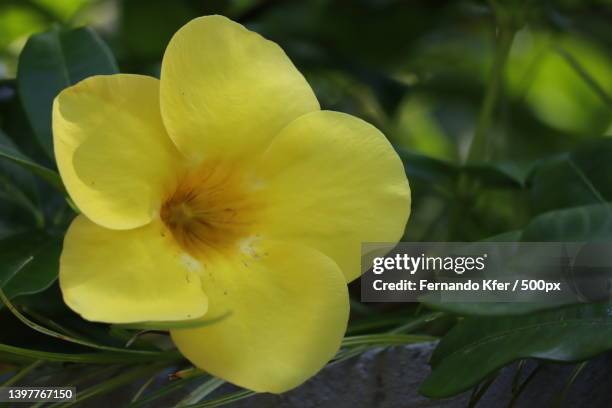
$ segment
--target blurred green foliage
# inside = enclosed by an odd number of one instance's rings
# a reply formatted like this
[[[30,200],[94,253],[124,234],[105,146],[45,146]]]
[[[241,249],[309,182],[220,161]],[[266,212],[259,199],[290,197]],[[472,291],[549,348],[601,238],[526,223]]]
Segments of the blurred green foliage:
[[[612,0],[434,0],[322,0],[300,1],[266,0],[0,0],[0,286],[19,310],[66,335],[78,334],[77,346],[33,333],[4,308],[1,312],[0,354],[10,361],[79,361],[83,363],[118,362],[124,354],[86,354],[81,336],[105,349],[122,347],[136,333],[120,327],[87,323],[64,307],[56,284],[58,243],[74,214],[57,178],[50,142],[50,103],[59,90],[89,75],[119,71],[157,76],[166,44],[176,30],[194,17],[216,13],[226,15],[280,44],[312,85],[323,108],[348,112],[375,124],[386,134],[404,161],[413,192],[412,215],[404,239],[427,241],[467,241],[487,239],[537,241],[612,239]],[[355,302],[352,330],[367,326],[373,333],[367,344],[414,341],[415,337],[391,337],[399,331],[441,335],[461,317],[441,344],[424,392],[433,398],[451,395],[473,386],[515,359],[546,356],[559,361],[585,359],[612,346],[603,334],[594,343],[579,319],[588,318],[607,329],[612,323],[610,308],[577,306],[551,311],[536,308],[471,304],[448,306],[431,321],[423,309],[404,305],[398,310],[372,309]],[[149,373],[146,367],[122,367],[127,382]],[[548,325],[568,316],[575,320],[574,325],[547,330]],[[135,341],[140,350],[157,350],[157,343]],[[342,356],[365,349],[356,339],[357,347],[344,349]],[[506,333],[490,344],[480,341],[500,332]],[[159,356],[138,356],[138,361],[149,362]],[[85,394],[89,397],[108,390],[102,387]],[[393,328],[416,312],[415,320]],[[527,324],[533,333],[519,335]],[[172,364],[185,364],[171,354]],[[8,369],[0,357],[0,372]],[[201,375],[183,380],[208,379]],[[173,390],[169,385],[159,395]]]

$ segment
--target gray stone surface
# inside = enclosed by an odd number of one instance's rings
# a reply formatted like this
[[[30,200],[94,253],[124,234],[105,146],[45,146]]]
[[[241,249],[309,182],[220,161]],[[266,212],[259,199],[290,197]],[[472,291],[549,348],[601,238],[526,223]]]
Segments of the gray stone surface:
[[[437,407],[450,408],[466,406],[469,396],[464,395],[448,400],[430,400],[420,395],[417,390],[420,384],[429,373],[428,361],[435,344],[430,343],[422,345],[371,350],[357,357],[326,368],[308,382],[294,390],[281,395],[261,394],[236,403],[230,406],[238,408],[257,408],[261,407],[288,408],[319,408],[323,407],[344,408],[367,408],[376,407],[385,408],[408,407],[414,408]]]

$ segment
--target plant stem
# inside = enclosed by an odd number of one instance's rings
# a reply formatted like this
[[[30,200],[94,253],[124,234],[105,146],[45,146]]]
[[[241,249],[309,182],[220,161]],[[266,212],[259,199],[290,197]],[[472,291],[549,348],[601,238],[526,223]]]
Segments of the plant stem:
[[[467,162],[472,163],[486,160],[488,153],[488,136],[493,117],[494,110],[498,102],[507,60],[516,31],[516,26],[503,8],[493,3],[493,8],[495,12],[497,23],[496,46],[492,69],[479,115],[478,121],[474,136],[469,150]]]

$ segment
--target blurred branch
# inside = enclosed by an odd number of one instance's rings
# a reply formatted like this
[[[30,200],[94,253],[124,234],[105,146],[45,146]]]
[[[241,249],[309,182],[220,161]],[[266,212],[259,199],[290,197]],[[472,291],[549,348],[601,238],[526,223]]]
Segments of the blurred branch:
[[[576,72],[591,88],[600,98],[607,105],[612,108],[612,98],[596,80],[589,73],[580,63],[576,58],[562,47],[557,45],[554,49]]]
[[[467,162],[473,162],[484,161],[487,155],[488,137],[488,132],[492,122],[493,116],[493,112],[497,104],[506,64],[517,27],[508,11],[498,5],[495,1],[491,1],[492,7],[495,12],[497,22],[496,35],[496,46],[493,64],[479,116],[477,125],[474,136],[469,150]]]
[[[603,196],[597,188],[593,184],[586,175],[574,161],[570,156],[567,161],[574,172],[575,172],[593,195],[601,204],[608,204],[607,200]]]

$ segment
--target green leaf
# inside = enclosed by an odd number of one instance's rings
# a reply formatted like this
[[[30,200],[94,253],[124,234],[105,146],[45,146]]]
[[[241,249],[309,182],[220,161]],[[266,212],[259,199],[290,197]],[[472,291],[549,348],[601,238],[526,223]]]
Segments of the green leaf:
[[[121,353],[147,355],[155,355],[160,352],[145,350],[136,350],[123,348],[119,348],[96,343],[85,339],[53,330],[38,324],[29,319],[18,310],[10,301],[3,292],[4,291],[0,290],[0,300],[9,310],[15,317],[27,326],[38,332],[57,339],[96,349]]]
[[[52,132],[51,127],[52,105],[54,99],[61,90],[90,76],[96,75],[113,74],[118,72],[117,65],[110,51],[94,31],[88,28],[80,28],[69,30],[55,28],[47,32],[33,35],[28,40],[19,59],[17,78],[18,91],[26,113],[32,128],[39,142],[49,156],[53,158]]]
[[[534,170],[531,176],[531,197],[534,209],[538,213],[564,208],[612,201],[612,184],[609,180],[612,173],[612,138],[602,138],[583,145],[575,151],[542,161]]]
[[[19,150],[12,140],[0,129],[0,173],[3,173],[11,182],[20,187],[20,189],[32,199],[38,198],[38,194],[30,169],[26,168],[18,159],[21,154]]]
[[[455,314],[461,316],[495,316],[518,315],[522,315],[540,311],[557,308],[563,304],[550,302],[542,303],[536,303],[524,302],[520,303],[500,302],[453,302],[441,303],[429,301],[424,297],[422,303],[431,309]]]
[[[543,214],[533,219],[523,231],[522,241],[527,242],[570,242],[593,241],[612,241],[612,206],[608,203],[575,207],[568,209],[553,211]]]
[[[124,370],[117,375],[104,380],[86,388],[80,388],[77,396],[76,397],[75,403],[81,405],[85,401],[93,397],[100,396],[116,390],[118,388],[127,384],[133,383],[146,376],[160,371],[167,363],[162,361],[149,365],[138,365],[133,368]],[[58,406],[61,404],[53,405],[54,406]]]
[[[13,160],[7,160],[4,154],[8,151],[17,153],[17,149],[13,142],[0,129],[0,205],[3,205],[2,211],[5,216],[3,220],[5,222],[9,221],[10,226],[9,231],[17,231],[33,227],[42,228],[44,225],[44,216],[41,209],[39,191],[34,179],[30,172],[23,168],[21,164],[17,163]],[[18,207],[25,210],[31,217],[24,218],[20,216],[20,211],[15,212],[11,209]]]
[[[362,335],[345,337],[342,342],[342,347],[354,347],[367,345],[369,346],[373,345],[380,346],[414,344],[429,342],[437,340],[437,337],[426,335],[421,335],[386,333],[380,334]]]
[[[427,183],[450,184],[456,182],[457,170],[456,166],[452,163],[442,160],[407,150],[401,150],[398,152],[403,162],[407,174],[411,181],[418,180]]]
[[[61,249],[61,239],[50,237],[39,231],[31,231],[14,235],[0,240],[0,286],[9,299],[21,295],[38,293],[49,287],[57,278],[59,263],[59,256]]]
[[[589,304],[572,306],[556,310],[521,316],[467,318],[461,321],[441,340],[430,361],[433,371],[420,387],[420,392],[429,397],[436,398],[450,397],[473,387],[493,372],[514,361],[525,358],[535,358],[559,362],[575,362],[587,359],[612,348],[612,311],[609,304]]]
[[[513,231],[483,240],[490,241],[557,242],[606,241],[612,241],[612,207],[608,204],[596,204],[549,212],[536,217],[527,225],[523,231]],[[433,309],[453,313],[458,315],[481,316],[521,315],[554,308],[561,306],[562,304],[550,302],[538,303],[512,303],[502,302],[498,303],[490,302],[483,303],[475,302],[454,302],[440,303],[428,300],[426,294],[422,299],[427,306]]]
[[[227,312],[215,318],[207,319],[194,319],[178,321],[154,322],[141,322],[121,324],[116,324],[115,326],[124,329],[149,330],[159,330],[166,331],[174,329],[178,329],[199,328],[218,323],[231,315],[231,312]]]
[[[176,405],[176,407],[185,407],[197,403],[201,401],[225,383],[225,381],[219,378],[213,377],[206,381],[197,387],[189,394]]]
[[[210,408],[224,406],[252,396],[258,393],[254,391],[246,390],[241,390],[235,392],[229,393],[209,401],[206,401],[195,404],[190,405],[186,408]]]
[[[204,372],[198,371],[187,377],[181,378],[171,381],[166,384],[135,400],[129,405],[129,408],[137,408],[145,406],[152,406],[151,403],[161,398],[163,398],[176,391],[191,387],[194,382],[201,380],[202,377],[209,375]]]
[[[522,231],[520,230],[514,230],[512,231],[508,231],[504,233],[498,234],[494,236],[481,240],[484,242],[515,242],[520,240],[522,235]]]
[[[444,184],[454,184],[462,174],[468,176],[469,179],[479,182],[485,186],[494,187],[522,187],[526,181],[535,163],[529,162],[523,163],[507,162],[470,164],[463,166],[411,151],[404,150],[400,150],[399,153],[403,161],[408,175],[411,180],[414,178],[424,182]]]
[[[172,350],[150,355],[140,354],[131,354],[108,352],[82,353],[60,353],[29,349],[0,343],[0,360],[10,362],[23,362],[39,360],[48,361],[100,364],[113,364],[136,363],[166,361],[177,361],[181,359],[181,355],[177,351]]]
[[[522,163],[516,162],[493,162],[489,163],[483,163],[469,164],[462,167],[463,172],[472,179],[478,181],[486,186],[515,188],[519,187],[523,187],[530,173],[532,168],[535,164],[531,162],[526,162]]]
[[[3,132],[0,131],[0,158],[7,160],[18,165],[32,173],[40,177],[56,188],[61,192],[66,193],[61,179],[58,173],[48,168],[37,163],[22,153],[18,149]]]

